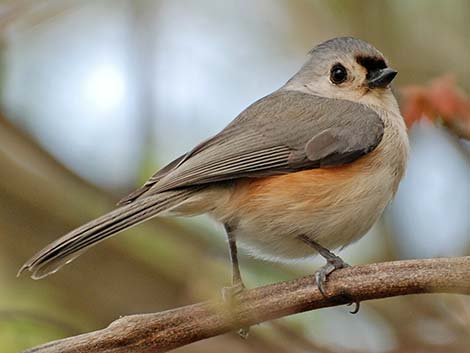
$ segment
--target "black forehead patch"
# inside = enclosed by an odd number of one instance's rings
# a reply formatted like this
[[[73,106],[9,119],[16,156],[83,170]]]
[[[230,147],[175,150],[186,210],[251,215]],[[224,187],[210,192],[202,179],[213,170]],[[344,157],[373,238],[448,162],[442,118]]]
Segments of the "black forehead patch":
[[[371,72],[382,69],[387,68],[387,65],[385,61],[382,57],[376,56],[365,56],[357,55],[356,58],[357,63],[364,67],[367,71],[368,73]]]

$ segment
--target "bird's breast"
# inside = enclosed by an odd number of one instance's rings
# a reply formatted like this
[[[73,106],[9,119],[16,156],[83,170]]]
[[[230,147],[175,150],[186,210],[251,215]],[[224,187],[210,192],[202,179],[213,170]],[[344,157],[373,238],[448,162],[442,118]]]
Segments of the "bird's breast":
[[[286,259],[303,257],[311,255],[313,251],[295,238],[300,234],[308,235],[322,245],[331,249],[347,245],[367,232],[383,211],[393,196],[403,173],[402,159],[396,145],[391,144],[390,139],[396,138],[396,134],[386,130],[383,140],[375,150],[351,163],[341,166],[308,170],[256,179],[241,179],[232,186],[230,196],[213,211],[214,216],[221,221],[235,225],[240,243],[253,254],[268,259]]]

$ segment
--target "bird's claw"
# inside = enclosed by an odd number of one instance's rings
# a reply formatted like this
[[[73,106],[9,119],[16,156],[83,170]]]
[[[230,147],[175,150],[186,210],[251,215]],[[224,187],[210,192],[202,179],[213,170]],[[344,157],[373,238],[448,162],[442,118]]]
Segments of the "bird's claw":
[[[345,262],[338,256],[334,256],[327,259],[327,263],[317,271],[315,272],[315,276],[316,284],[321,294],[326,297],[324,286],[326,282],[328,276],[333,272],[338,269],[349,267],[351,266]]]
[[[333,272],[338,269],[350,267],[350,265],[343,261],[339,256],[333,256],[327,259],[327,263],[317,271],[315,273],[315,277],[316,285],[323,297],[327,297],[325,290],[325,284],[329,275]],[[357,314],[360,308],[360,302],[353,301],[348,304],[349,305],[355,304],[355,308],[349,312],[352,314]]]
[[[326,281],[326,276],[325,271],[322,271],[321,269],[315,272],[315,279],[317,287],[324,298],[325,297],[326,297],[325,289],[324,288],[324,284]]]
[[[241,282],[238,283],[233,285],[229,287],[223,287],[221,291],[222,296],[222,300],[226,303],[230,303],[229,304],[233,303],[234,299],[245,290],[245,285]]]
[[[359,312],[360,308],[360,302],[358,301],[353,301],[349,303],[346,305],[351,306],[353,304],[355,305],[354,309],[351,311],[349,312],[352,314],[357,314]]]
[[[223,287],[221,292],[223,302],[230,305],[233,305],[237,298],[245,289],[243,282],[239,282],[229,287]],[[238,328],[237,333],[241,338],[245,339],[249,336],[250,327],[243,327],[239,329]]]
[[[250,327],[243,327],[245,328],[240,328],[237,332],[238,336],[239,336],[243,339],[247,339],[249,335],[250,329]]]

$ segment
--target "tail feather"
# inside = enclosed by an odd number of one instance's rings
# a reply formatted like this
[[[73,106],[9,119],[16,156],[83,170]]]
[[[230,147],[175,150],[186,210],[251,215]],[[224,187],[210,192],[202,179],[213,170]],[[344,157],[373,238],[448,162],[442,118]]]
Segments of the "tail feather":
[[[129,204],[112,211],[98,218],[87,223],[63,236],[50,244],[36,254],[23,265],[17,274],[19,275],[25,271],[33,272],[31,276],[34,279],[39,279],[56,272],[62,267],[72,261],[83,253],[89,248],[109,237],[159,214],[160,213],[173,207],[190,197],[197,189],[185,189],[176,191],[169,191],[139,199]]]

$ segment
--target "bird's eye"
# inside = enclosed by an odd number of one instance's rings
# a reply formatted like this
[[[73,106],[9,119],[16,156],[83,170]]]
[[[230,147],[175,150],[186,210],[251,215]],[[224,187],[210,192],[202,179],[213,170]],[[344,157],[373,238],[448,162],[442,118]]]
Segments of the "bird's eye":
[[[344,66],[340,64],[335,64],[331,69],[330,74],[330,78],[331,82],[337,85],[342,83],[346,81],[347,79],[347,72]]]

